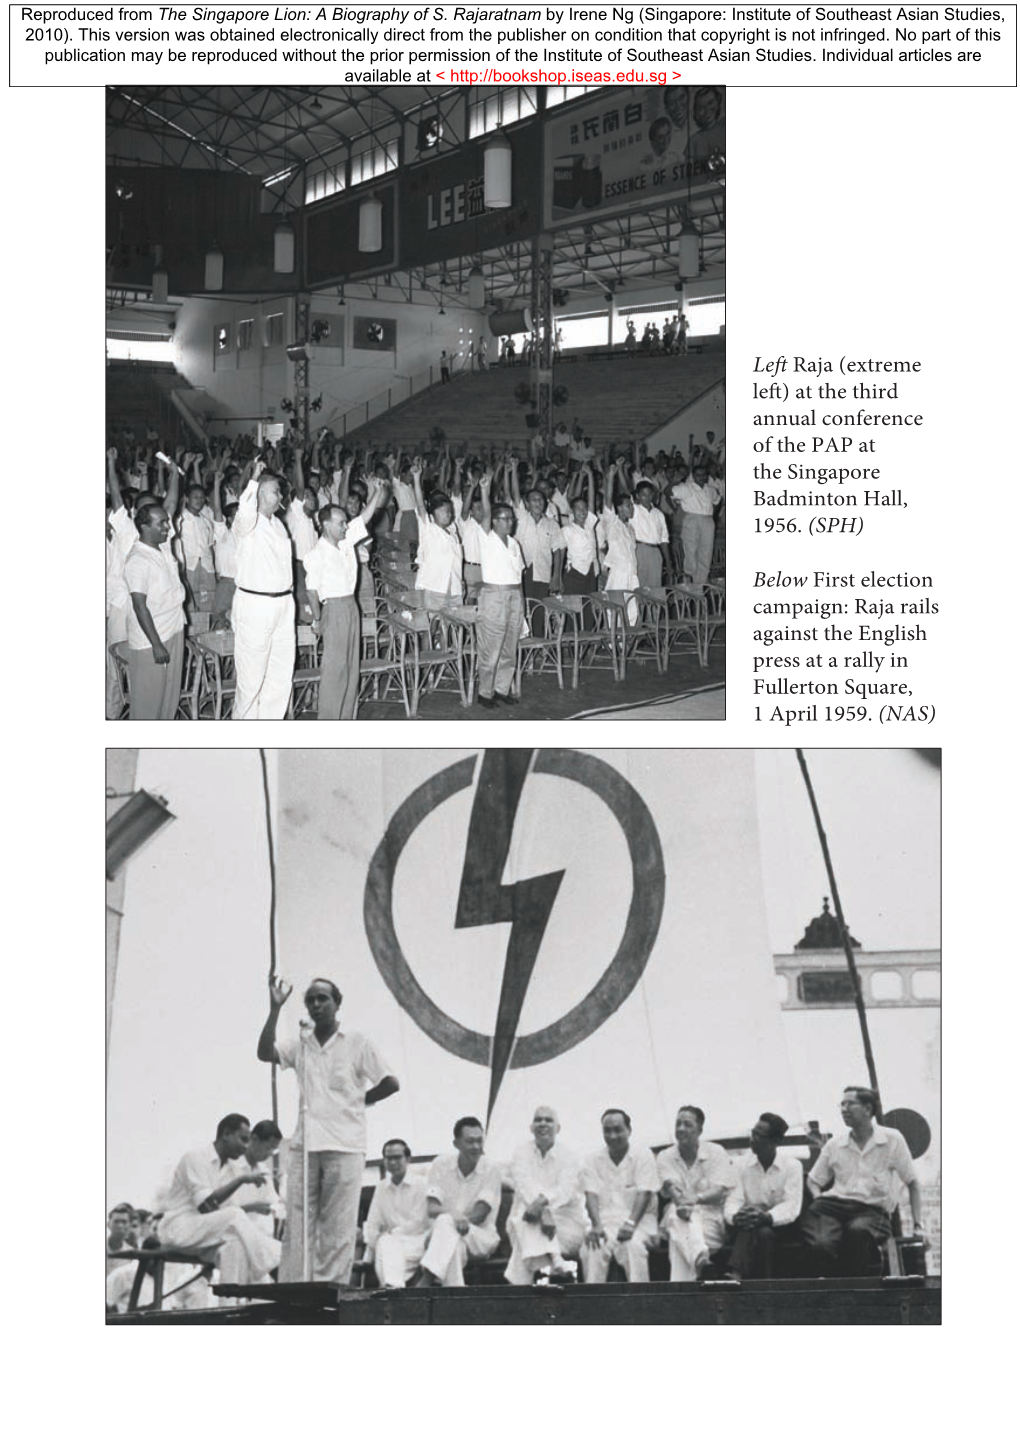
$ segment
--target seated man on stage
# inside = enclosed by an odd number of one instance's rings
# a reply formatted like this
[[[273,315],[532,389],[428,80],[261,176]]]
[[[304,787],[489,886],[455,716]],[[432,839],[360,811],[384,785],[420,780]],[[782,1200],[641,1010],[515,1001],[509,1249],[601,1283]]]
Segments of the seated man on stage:
[[[608,1109],[602,1115],[604,1148],[585,1159],[580,1178],[590,1225],[580,1254],[587,1283],[605,1283],[611,1261],[615,1259],[631,1282],[649,1282],[648,1252],[659,1236],[656,1215],[656,1193],[658,1186],[655,1164],[649,1149],[630,1147],[631,1119],[622,1109]]]
[[[808,1188],[814,1197],[804,1218],[804,1234],[812,1249],[816,1274],[864,1277],[873,1272],[875,1247],[884,1243],[891,1233],[890,1215],[896,1206],[898,1197],[894,1174],[908,1187],[915,1232],[923,1236],[921,1190],[910,1151],[901,1133],[874,1121],[879,1109],[878,1093],[869,1087],[846,1087],[840,1107],[847,1131],[828,1140],[808,1176]]]
[[[772,1278],[776,1243],[794,1236],[793,1227],[800,1214],[803,1195],[803,1175],[800,1160],[778,1155],[776,1147],[788,1130],[786,1121],[774,1113],[766,1112],[761,1114],[750,1133],[751,1153],[736,1163],[736,1183],[727,1198],[724,1208],[725,1221],[734,1227],[736,1233],[726,1277],[738,1281],[745,1278]]]
[[[267,1162],[279,1149],[283,1135],[277,1124],[272,1120],[261,1120],[253,1127],[244,1154],[244,1161],[239,1167],[247,1166],[261,1183],[251,1183],[240,1186],[235,1192],[233,1201],[252,1217],[252,1222],[263,1234],[275,1239],[276,1221],[285,1219],[284,1208],[273,1182],[272,1171]]]
[[[661,1224],[669,1242],[671,1282],[690,1282],[705,1275],[709,1268],[709,1258],[712,1251],[721,1247],[725,1240],[724,1203],[735,1182],[733,1167],[725,1150],[712,1142],[702,1143],[700,1137],[705,1121],[704,1111],[693,1105],[684,1105],[678,1110],[675,1123],[676,1144],[662,1151],[656,1161],[660,1184],[668,1202]]]
[[[411,1157],[410,1148],[403,1139],[391,1139],[383,1145],[382,1154],[387,1176],[375,1188],[364,1228],[365,1260],[373,1264],[381,1287],[404,1287],[421,1262],[430,1225],[424,1184],[421,1179],[408,1174]]]
[[[161,1225],[161,1241],[167,1249],[212,1251],[218,1246],[218,1264],[222,1283],[252,1284],[261,1280],[280,1263],[280,1244],[259,1231],[241,1205],[230,1202],[237,1188],[247,1184],[263,1185],[266,1175],[234,1162],[242,1158],[250,1137],[249,1120],[241,1114],[230,1114],[219,1122],[214,1141],[186,1153],[175,1169]]]
[[[556,1141],[560,1125],[554,1109],[541,1105],[535,1110],[531,1127],[533,1140],[520,1146],[513,1155],[511,1172],[515,1193],[507,1228],[512,1250],[505,1278],[513,1285],[531,1285],[537,1272],[548,1269],[557,1277],[576,1278],[576,1272],[565,1256],[576,1257],[586,1231],[579,1177],[580,1164],[573,1152]]]
[[[432,1221],[431,1237],[422,1262],[421,1285],[464,1286],[463,1269],[467,1259],[485,1259],[492,1255],[499,1241],[496,1223],[502,1192],[502,1180],[499,1168],[484,1157],[484,1133],[480,1120],[466,1116],[455,1123],[453,1138],[456,1153],[437,1156],[432,1164],[427,1187],[428,1211]]]

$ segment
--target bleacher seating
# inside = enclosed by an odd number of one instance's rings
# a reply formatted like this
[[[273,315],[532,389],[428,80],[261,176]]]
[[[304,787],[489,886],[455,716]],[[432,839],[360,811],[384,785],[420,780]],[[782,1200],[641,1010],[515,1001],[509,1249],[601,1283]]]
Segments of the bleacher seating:
[[[673,357],[567,355],[555,365],[555,384],[569,389],[568,402],[553,409],[554,424],[562,419],[570,428],[575,416],[596,447],[647,437],[725,377],[725,355],[721,349],[707,349],[701,356]],[[414,451],[427,442],[438,426],[453,449],[467,437],[472,445],[525,447],[531,431],[525,420],[531,409],[516,402],[515,389],[531,377],[527,368],[493,367],[483,373],[458,374],[450,385],[437,384],[352,432],[351,437],[360,441],[386,442]]]

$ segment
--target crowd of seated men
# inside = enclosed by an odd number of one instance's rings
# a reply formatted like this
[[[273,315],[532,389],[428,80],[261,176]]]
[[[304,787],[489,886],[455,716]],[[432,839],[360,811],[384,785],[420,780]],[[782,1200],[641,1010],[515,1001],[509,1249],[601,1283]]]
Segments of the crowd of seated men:
[[[220,440],[204,452],[164,451],[157,437],[140,444],[123,436],[107,450],[107,716],[115,719],[125,710],[123,683],[111,651],[127,664],[131,718],[173,719],[179,708],[189,620],[235,631],[238,680],[234,717],[282,718],[290,701],[297,624],[313,627],[328,658],[322,672],[331,682],[320,698],[319,718],[348,718],[356,706],[347,678],[360,657],[361,619],[372,612],[381,585],[379,555],[382,538],[402,584],[427,596],[431,607],[475,603],[486,591],[506,587],[505,565],[486,578],[484,534],[499,533],[523,601],[675,584],[702,593],[712,570],[716,523],[724,508],[724,444],[708,439],[685,457],[677,449],[652,455],[634,442],[596,451],[576,420],[571,431],[561,422],[548,440],[537,434],[522,450],[432,444],[411,456],[398,449],[349,447],[325,430],[307,448],[291,442],[257,448],[253,439]]]
[[[391,1137],[382,1148],[383,1177],[374,1188],[360,1232],[356,1270],[386,1288],[459,1286],[489,1262],[509,1285],[604,1281],[613,1276],[639,1284],[653,1278],[651,1260],[668,1258],[668,1278],[674,1282],[764,1279],[787,1274],[860,1277],[877,1273],[904,1187],[909,1196],[914,1238],[924,1244],[920,1185],[908,1146],[899,1132],[880,1123],[877,1095],[869,1088],[848,1087],[840,1104],[845,1131],[826,1140],[812,1166],[782,1148],[789,1125],[776,1113],[762,1112],[751,1128],[748,1152],[735,1158],[704,1136],[705,1114],[697,1105],[682,1105],[675,1116],[675,1142],[656,1153],[634,1142],[628,1112],[611,1106],[601,1115],[602,1148],[581,1156],[562,1140],[557,1112],[546,1104],[535,1109],[528,1137],[504,1164],[487,1157],[482,1122],[467,1115],[454,1124],[452,1149],[416,1170],[407,1141]],[[202,1269],[173,1264],[164,1292],[168,1308],[206,1306],[213,1269],[225,1283],[251,1284],[277,1277],[284,1210],[265,1161],[281,1146],[280,1130],[269,1120],[254,1125],[235,1113],[220,1122],[213,1144],[187,1154],[179,1163],[161,1215],[154,1217],[120,1203],[110,1213],[107,1235],[107,1306],[125,1309],[136,1267],[115,1257],[118,1251],[210,1242],[217,1252]]]

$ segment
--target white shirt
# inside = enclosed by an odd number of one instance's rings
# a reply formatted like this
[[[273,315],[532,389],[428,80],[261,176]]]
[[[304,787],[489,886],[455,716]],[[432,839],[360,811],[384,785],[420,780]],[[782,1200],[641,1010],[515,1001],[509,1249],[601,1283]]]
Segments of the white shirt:
[[[221,1164],[218,1151],[211,1142],[184,1154],[177,1164],[165,1200],[165,1211],[162,1223],[164,1234],[167,1225],[180,1216],[198,1212],[199,1207],[212,1193],[248,1170],[249,1166],[243,1156]],[[225,1201],[221,1208],[232,1203],[232,1198]]]
[[[863,1149],[859,1148],[848,1130],[830,1139],[824,1146],[807,1179],[817,1192],[891,1210],[898,1204],[898,1191],[894,1185],[893,1174],[897,1174],[905,1186],[915,1182],[917,1175],[906,1141],[897,1130],[875,1123],[871,1135]],[[833,1178],[831,1189],[826,1187]]]
[[[561,528],[545,515],[536,522],[523,503],[514,507],[518,522],[516,537],[526,564],[531,565],[535,582],[550,583],[552,578],[552,557],[554,552],[563,551],[564,543]]]
[[[557,1141],[543,1156],[533,1139],[518,1147],[512,1158],[510,1172],[515,1191],[512,1214],[519,1218],[527,1207],[540,1195],[546,1199],[556,1218],[574,1221],[580,1228],[584,1225],[583,1202],[580,1185],[580,1163],[577,1154]]]
[[[398,1186],[389,1179],[384,1179],[375,1188],[364,1227],[364,1239],[367,1247],[374,1248],[382,1234],[394,1232],[410,1235],[424,1235],[429,1223],[425,1181],[409,1172]]]
[[[439,1201],[442,1211],[456,1218],[466,1217],[476,1202],[482,1200],[490,1205],[491,1211],[485,1222],[486,1227],[494,1228],[501,1200],[502,1178],[499,1167],[483,1154],[471,1174],[464,1176],[459,1168],[459,1155],[454,1152],[438,1156],[433,1160],[427,1182],[427,1198]]]
[[[357,544],[367,537],[367,527],[360,517],[349,523],[345,537],[336,546],[323,535],[305,557],[304,564],[307,588],[315,592],[320,601],[353,595],[357,584],[358,572]]]
[[[484,532],[477,520],[470,515],[460,521],[460,529],[464,559],[466,563],[480,565],[482,547],[480,539]]]
[[[263,1185],[244,1184],[238,1187],[225,1204],[242,1208],[250,1204],[267,1204],[270,1210],[268,1214],[253,1213],[248,1215],[249,1222],[269,1237],[274,1237],[274,1217],[283,1217],[282,1202],[273,1183],[273,1170],[271,1157],[252,1166],[245,1155],[233,1162],[237,1165],[236,1173],[240,1174],[249,1173],[263,1174],[266,1178]]]
[[[607,545],[605,562],[609,577],[605,588],[611,590],[632,590],[637,588],[639,583],[636,562],[636,539],[629,521],[622,521],[614,509],[605,508],[599,519]]]
[[[567,555],[566,563],[570,569],[583,575],[587,573],[597,558],[596,515],[589,513],[583,527],[572,520],[562,526],[561,530],[566,547]]]
[[[511,535],[504,542],[494,530],[487,533],[483,528],[480,532],[481,551],[480,560],[483,584],[519,584],[524,567],[524,559],[519,545]]]
[[[132,548],[125,563],[124,574],[128,594],[143,594],[155,628],[163,644],[184,628],[185,620],[183,608],[185,589],[180,577],[178,564],[169,541],[156,548],[144,543],[139,539]],[[127,638],[129,647],[135,649],[150,649],[150,644],[133,608],[127,614]]]
[[[397,506],[398,512],[415,512],[416,502],[413,487],[402,480],[398,477],[394,477],[391,482],[393,496]]]
[[[636,540],[640,543],[655,545],[668,543],[668,531],[663,513],[656,507],[647,508],[640,504],[636,504],[632,523]]]
[[[183,556],[183,561],[187,570],[193,570],[200,566],[212,573],[214,568],[213,555],[213,519],[204,509],[197,515],[187,508],[183,508],[178,518],[179,538]]]
[[[656,1167],[660,1183],[663,1187],[669,1182],[676,1183],[690,1201],[696,1201],[700,1195],[723,1191],[716,1203],[701,1203],[696,1206],[702,1222],[714,1222],[722,1230],[725,1200],[736,1181],[735,1170],[727,1153],[721,1146],[709,1141],[700,1141],[695,1162],[688,1167],[675,1143],[659,1153],[656,1159]],[[664,1216],[664,1223],[676,1210],[670,1203]]]
[[[721,493],[715,484],[709,481],[702,487],[689,478],[673,488],[685,513],[712,516],[714,507],[721,499]]]
[[[277,1044],[281,1067],[293,1069],[297,1072],[303,1112],[299,1117],[297,1130],[291,1141],[292,1146],[301,1147],[302,1121],[307,1132],[308,1152],[331,1151],[364,1153],[366,1141],[366,1121],[365,1089],[390,1075],[391,1071],[372,1042],[363,1033],[336,1031],[324,1045],[319,1043],[312,1028],[302,1030],[300,1037]]]
[[[765,1170],[753,1152],[735,1162],[736,1182],[727,1197],[724,1208],[725,1221],[732,1223],[737,1213],[746,1206],[768,1209],[775,1227],[792,1224],[800,1213],[803,1195],[803,1174],[800,1160],[777,1153],[769,1168]]]
[[[237,561],[236,544],[232,530],[223,520],[214,521],[214,549],[215,571],[219,578],[235,578]]]
[[[294,555],[299,561],[303,561],[305,557],[315,545],[319,537],[316,530],[314,519],[308,516],[301,499],[294,498],[288,507],[286,518],[286,526],[293,542]]]
[[[426,514],[418,514],[419,528],[418,570],[415,579],[416,589],[461,597],[463,592],[463,549],[454,522],[446,530]]]
[[[106,541],[106,586],[107,613],[116,608],[125,606],[128,602],[128,593],[124,577],[124,568],[128,554],[138,538],[137,530],[123,505],[110,513],[108,520],[113,536]]]
[[[649,1191],[652,1197],[640,1224],[654,1230],[657,1217],[656,1195],[659,1185],[655,1164],[650,1149],[631,1147],[618,1165],[612,1161],[607,1147],[603,1147],[583,1161],[581,1176],[581,1190],[598,1196],[600,1218],[604,1226],[615,1227],[633,1216],[633,1210],[638,1193]]]
[[[262,515],[257,511],[258,480],[251,479],[242,494],[232,527],[235,540],[237,563],[236,581],[239,588],[266,593],[288,592],[293,586],[292,544],[288,532],[278,518]]]

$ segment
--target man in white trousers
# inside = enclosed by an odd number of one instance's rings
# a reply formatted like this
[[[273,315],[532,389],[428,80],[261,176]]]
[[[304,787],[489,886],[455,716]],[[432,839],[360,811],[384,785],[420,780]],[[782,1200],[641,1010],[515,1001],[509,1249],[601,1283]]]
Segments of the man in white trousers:
[[[231,1199],[242,1185],[263,1185],[266,1175],[250,1168],[242,1158],[250,1138],[250,1121],[241,1114],[229,1114],[218,1123],[214,1141],[186,1153],[178,1163],[173,1176],[160,1229],[162,1244],[167,1248],[210,1252],[219,1244],[217,1257],[221,1281],[230,1284],[251,1284],[263,1280],[280,1262],[280,1244],[260,1231],[242,1206]]]
[[[531,1285],[537,1272],[548,1270],[556,1276],[577,1277],[569,1258],[576,1258],[586,1231],[580,1184],[580,1164],[576,1155],[557,1140],[560,1126],[555,1110],[545,1104],[536,1108],[531,1125],[532,1141],[521,1145],[513,1155],[511,1170],[515,1193],[507,1227],[512,1250],[505,1277],[513,1285]]]
[[[691,1282],[709,1272],[709,1255],[725,1243],[726,1233],[724,1209],[727,1198],[736,1185],[736,1173],[727,1153],[720,1145],[700,1140],[706,1117],[697,1105],[682,1105],[675,1118],[675,1144],[660,1152],[656,1163],[661,1189],[668,1202],[661,1225],[669,1240],[671,1281]]]
[[[270,1011],[259,1039],[257,1054],[260,1061],[276,1063],[297,1073],[300,1095],[298,1130],[291,1140],[287,1182],[287,1214],[280,1277],[285,1283],[307,1279],[345,1285],[349,1280],[354,1254],[361,1187],[365,1161],[367,1106],[396,1093],[400,1087],[373,1042],[358,1031],[341,1031],[336,1020],[343,996],[334,982],[320,977],[311,981],[303,999],[310,1022],[302,1025],[298,1037],[275,1043],[279,1012],[293,989],[277,978],[270,982]],[[309,1247],[305,1252],[305,1222]]]
[[[262,472],[259,460],[238,504],[232,528],[236,551],[236,586],[232,607],[236,688],[233,715],[234,720],[284,719],[290,698],[296,650],[293,555],[290,535],[276,514],[280,504],[280,480],[274,475]]]
[[[649,1149],[631,1146],[631,1120],[626,1111],[610,1108],[602,1114],[603,1149],[584,1160],[581,1179],[590,1226],[580,1253],[586,1283],[605,1283],[611,1261],[615,1259],[631,1282],[649,1282],[648,1253],[658,1237],[656,1206],[657,1181],[655,1163]]]
[[[431,1237],[422,1262],[421,1285],[464,1286],[463,1269],[468,1259],[484,1259],[492,1255],[500,1240],[496,1226],[502,1191],[502,1178],[499,1167],[484,1157],[484,1132],[479,1119],[467,1115],[455,1123],[453,1141],[456,1152],[437,1156],[432,1164],[427,1186],[428,1211],[432,1221]]]
[[[408,1173],[412,1151],[403,1139],[392,1139],[383,1144],[382,1155],[387,1177],[376,1186],[364,1227],[365,1259],[374,1265],[380,1285],[385,1288],[404,1287],[419,1265],[425,1250],[427,1234],[430,1227],[424,1181]]]

